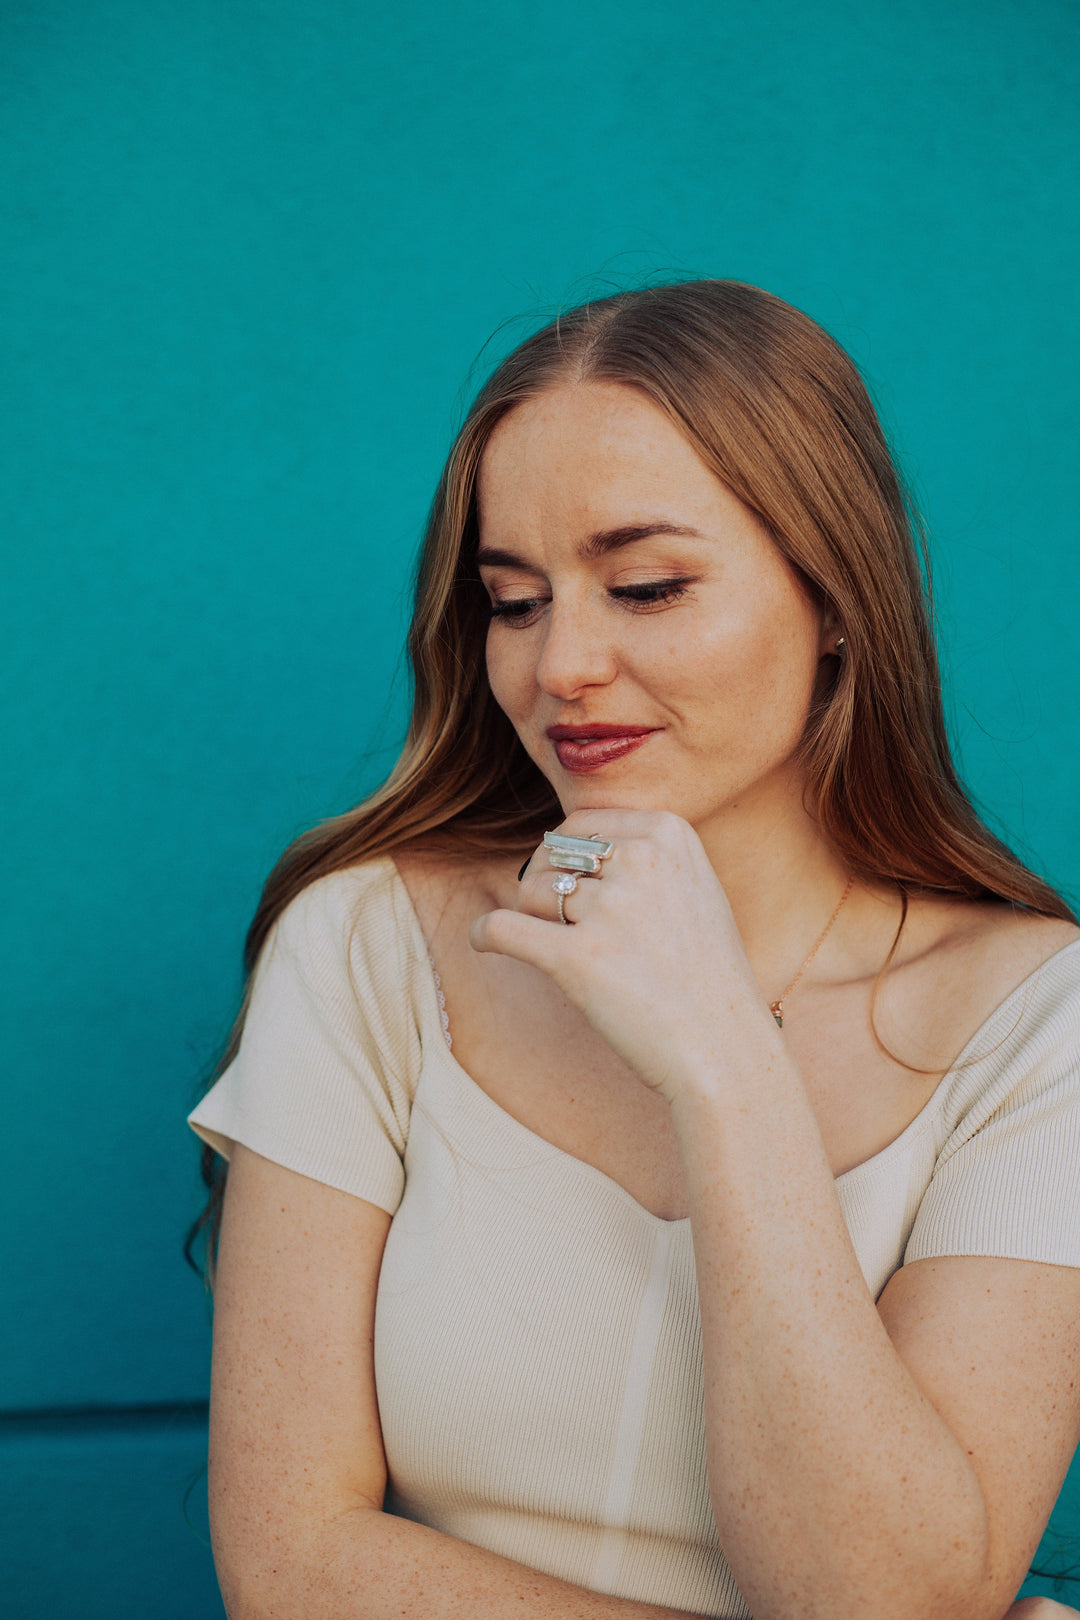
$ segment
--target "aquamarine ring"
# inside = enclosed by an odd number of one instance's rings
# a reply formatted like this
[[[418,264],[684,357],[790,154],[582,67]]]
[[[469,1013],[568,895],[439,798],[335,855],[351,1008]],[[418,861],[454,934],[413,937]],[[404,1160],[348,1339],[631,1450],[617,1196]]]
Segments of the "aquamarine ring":
[[[598,836],[579,838],[549,832],[544,834],[544,844],[548,851],[549,863],[559,870],[551,885],[557,899],[559,918],[565,925],[573,925],[571,920],[565,915],[564,904],[567,897],[574,893],[581,876],[602,877],[602,863],[610,857],[614,847],[612,843]]]
[[[547,849],[550,864],[561,870],[596,876],[601,875],[601,863],[612,855],[614,844],[598,836],[579,838],[548,832],[544,836],[544,845]]]

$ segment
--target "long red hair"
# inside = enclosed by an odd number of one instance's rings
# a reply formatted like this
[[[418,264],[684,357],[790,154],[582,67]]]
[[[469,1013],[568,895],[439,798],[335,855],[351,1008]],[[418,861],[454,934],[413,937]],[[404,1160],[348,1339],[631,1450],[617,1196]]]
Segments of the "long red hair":
[[[407,846],[437,847],[461,855],[529,852],[562,813],[552,788],[525,752],[487,685],[484,653],[489,610],[477,569],[476,478],[493,427],[515,406],[559,382],[597,380],[632,385],[668,415],[711,469],[766,525],[775,543],[841,624],[846,650],[829,693],[812,713],[801,745],[809,795],[822,828],[852,874],[901,888],[1005,901],[1051,917],[1074,920],[1065,901],[982,823],[962,787],[950,756],[924,576],[925,551],[870,398],[852,361],[811,318],[764,291],[732,281],[704,280],[619,293],[569,310],[522,343],[496,370],[475,400],[448,458],[427,522],[408,646],[413,678],[413,710],[402,754],[384,785],[358,807],[307,832],[288,849],[270,875],[247,936],[244,962],[250,975],[275,919],[306,885],[327,874]],[[199,1226],[215,1230],[224,1168],[207,1147],[203,1169],[213,1195]],[[231,1061],[241,1036],[242,1011],[221,1067]]]

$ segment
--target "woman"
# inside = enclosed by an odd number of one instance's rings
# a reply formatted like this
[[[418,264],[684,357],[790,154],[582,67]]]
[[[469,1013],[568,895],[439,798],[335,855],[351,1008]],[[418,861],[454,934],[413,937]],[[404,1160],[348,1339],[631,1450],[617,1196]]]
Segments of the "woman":
[[[1080,1435],[1080,1197],[1080,934],[1066,904],[980,825],[950,766],[919,569],[898,484],[872,408],[850,361],[812,321],[765,293],[733,283],[701,282],[619,295],[573,311],[519,347],[481,393],[454,447],[430,517],[411,640],[416,706],[402,761],[374,799],[294,845],[270,880],[248,942],[254,985],[229,1068],[192,1117],[211,1150],[231,1157],[217,1268],[211,1454],[214,1548],[230,1616],[724,1616],[997,1620],[1011,1608]],[[1062,1611],[1031,1599],[1016,1614]]]

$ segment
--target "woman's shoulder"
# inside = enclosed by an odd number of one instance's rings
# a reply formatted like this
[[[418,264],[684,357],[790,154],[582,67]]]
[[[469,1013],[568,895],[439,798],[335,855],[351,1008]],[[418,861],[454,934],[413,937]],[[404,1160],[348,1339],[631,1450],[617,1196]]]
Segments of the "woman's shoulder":
[[[954,968],[982,984],[984,998],[995,1006],[1052,958],[1080,940],[1080,928],[1069,919],[1044,916],[997,901],[979,904],[964,903],[942,911],[932,954],[935,970],[948,976]],[[929,918],[930,926],[933,931],[936,920]]]
[[[307,880],[283,903],[272,928],[273,937],[295,940],[333,935],[342,930],[348,931],[360,912],[371,917],[392,909],[397,875],[393,861],[388,857],[378,857],[358,864],[337,869]]]
[[[259,962],[264,972],[270,958],[290,960],[301,974],[315,981],[348,980],[355,992],[365,985],[397,986],[426,965],[426,951],[414,908],[393,858],[380,856],[315,877],[294,894],[277,917]]]
[[[439,1032],[438,1013],[416,924],[391,860],[375,860],[322,875],[299,888],[278,915],[262,949],[250,989],[239,1048],[233,1061],[190,1118],[194,1128],[225,1157],[236,1140],[273,1162],[373,1202],[391,1213],[396,1208],[403,1182],[402,1157],[426,1038]]]
[[[950,1062],[1022,992],[1030,1009],[1073,1010],[1080,1042],[1080,952],[1070,948],[1080,943],[1080,928],[1070,921],[1034,914],[1001,902],[971,903],[922,896],[911,902],[908,946],[897,967],[894,1006],[908,1029],[920,1027],[926,1032],[926,1045],[937,1053],[933,1066]]]
[[[1065,922],[1030,916],[992,916],[958,920],[957,937],[949,946],[981,997],[969,1031],[926,1114],[936,1137],[932,1174],[905,1252],[905,1263],[938,1255],[983,1255],[1070,1266],[1080,1265],[1080,1204],[1077,1197],[1076,1163],[1080,1147],[1080,931]]]

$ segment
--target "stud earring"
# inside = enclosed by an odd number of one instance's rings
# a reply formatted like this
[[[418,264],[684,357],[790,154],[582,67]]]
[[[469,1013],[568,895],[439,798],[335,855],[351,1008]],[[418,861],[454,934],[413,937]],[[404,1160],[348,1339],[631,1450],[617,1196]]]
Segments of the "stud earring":
[[[837,641],[835,648],[835,654],[838,656],[842,656],[846,650],[846,643],[845,638],[841,636]]]

